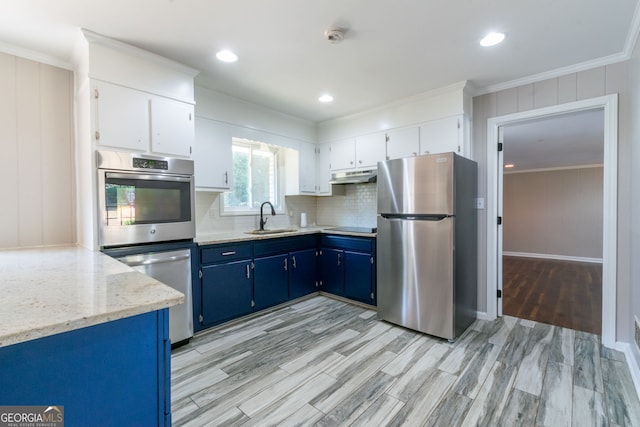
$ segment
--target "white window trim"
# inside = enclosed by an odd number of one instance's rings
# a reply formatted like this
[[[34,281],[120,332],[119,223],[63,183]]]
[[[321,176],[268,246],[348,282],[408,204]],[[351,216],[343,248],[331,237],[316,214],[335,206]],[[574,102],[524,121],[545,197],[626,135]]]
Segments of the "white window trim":
[[[281,215],[285,214],[285,189],[284,147],[239,137],[233,137],[231,141],[236,141],[245,142],[249,145],[254,144],[265,144],[277,150],[276,163],[276,205],[274,205],[276,215]],[[219,207],[221,217],[246,216],[254,216],[260,214],[260,207],[244,209],[224,208],[224,193],[221,193]],[[270,215],[270,211],[267,206],[263,212]],[[261,204],[268,200],[260,201]]]

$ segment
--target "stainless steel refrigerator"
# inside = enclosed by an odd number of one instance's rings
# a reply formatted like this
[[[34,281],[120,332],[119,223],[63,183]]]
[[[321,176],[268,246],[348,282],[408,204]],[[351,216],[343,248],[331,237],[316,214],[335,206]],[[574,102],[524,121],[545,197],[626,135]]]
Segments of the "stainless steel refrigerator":
[[[445,153],[384,161],[378,164],[377,267],[378,318],[382,319],[405,327],[450,340],[454,340],[476,319],[477,303],[477,223],[475,203],[477,190],[477,166],[475,162],[452,153]]]

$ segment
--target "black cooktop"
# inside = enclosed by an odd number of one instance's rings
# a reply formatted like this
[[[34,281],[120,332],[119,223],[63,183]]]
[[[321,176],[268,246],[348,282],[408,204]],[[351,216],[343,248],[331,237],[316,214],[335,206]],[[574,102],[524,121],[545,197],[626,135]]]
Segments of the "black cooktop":
[[[342,227],[331,228],[328,230],[347,232],[369,233],[376,233],[378,228],[374,227],[358,227],[344,226]]]

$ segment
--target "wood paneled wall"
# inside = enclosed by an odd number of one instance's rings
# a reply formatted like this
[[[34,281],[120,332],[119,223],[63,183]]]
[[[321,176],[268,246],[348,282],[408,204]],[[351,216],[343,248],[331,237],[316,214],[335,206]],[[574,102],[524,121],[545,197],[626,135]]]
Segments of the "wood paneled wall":
[[[598,167],[504,174],[503,201],[503,252],[510,252],[543,255],[554,257],[571,257],[601,259],[603,246],[603,167]]]
[[[626,61],[608,65],[485,94],[473,98],[473,150],[474,158],[478,163],[478,197],[487,197],[487,152],[489,148],[487,140],[487,122],[489,118],[617,93],[618,97],[618,222],[617,296],[618,338],[627,341],[631,331],[628,321],[631,317],[629,307],[631,284],[629,275],[631,258],[629,252],[631,229],[630,207],[631,191],[631,130],[632,122],[630,61]],[[486,211],[478,210],[479,226],[478,309],[481,313],[487,308],[486,257],[487,238],[486,223]],[[490,149],[495,149],[492,143]]]
[[[72,90],[73,86],[73,75],[70,71],[24,59],[0,52],[0,204],[2,213],[0,223],[0,248],[47,245],[75,243],[74,158]]]

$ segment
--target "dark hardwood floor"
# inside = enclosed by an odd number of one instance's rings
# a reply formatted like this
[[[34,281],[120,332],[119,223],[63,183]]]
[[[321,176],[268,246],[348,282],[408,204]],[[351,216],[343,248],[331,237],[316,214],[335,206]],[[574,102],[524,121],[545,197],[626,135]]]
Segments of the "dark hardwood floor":
[[[503,256],[503,314],[595,334],[601,335],[602,289],[602,264]]]

